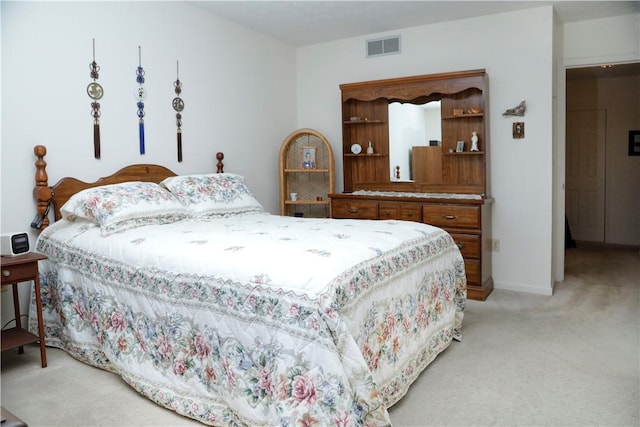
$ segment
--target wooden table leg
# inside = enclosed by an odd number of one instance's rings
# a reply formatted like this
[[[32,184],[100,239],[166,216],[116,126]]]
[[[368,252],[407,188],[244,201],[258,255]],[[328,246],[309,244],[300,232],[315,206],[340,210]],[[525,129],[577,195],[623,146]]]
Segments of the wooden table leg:
[[[47,367],[45,340],[44,329],[43,314],[41,296],[41,292],[39,276],[35,276],[34,280],[35,294],[37,310],[38,330],[41,358],[41,362],[42,368]]]
[[[12,286],[13,300],[14,308],[14,312],[16,327],[20,329],[21,328],[20,307],[18,291],[18,284],[13,282]],[[18,349],[19,354],[24,354],[24,346],[20,346]]]

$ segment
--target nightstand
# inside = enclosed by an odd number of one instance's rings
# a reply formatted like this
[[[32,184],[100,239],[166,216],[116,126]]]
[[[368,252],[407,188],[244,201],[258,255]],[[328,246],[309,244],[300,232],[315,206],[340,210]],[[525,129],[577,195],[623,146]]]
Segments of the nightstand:
[[[18,348],[20,354],[24,353],[24,345],[39,341],[41,357],[42,368],[47,367],[42,307],[38,263],[38,261],[48,258],[44,255],[33,252],[16,256],[1,256],[1,273],[0,278],[2,287],[12,285],[13,289],[13,296],[15,320],[16,326],[12,328],[2,331],[1,340],[1,352],[13,349]],[[35,294],[37,310],[38,326],[38,336],[35,335],[22,328],[18,292],[18,283],[32,281],[35,287]]]

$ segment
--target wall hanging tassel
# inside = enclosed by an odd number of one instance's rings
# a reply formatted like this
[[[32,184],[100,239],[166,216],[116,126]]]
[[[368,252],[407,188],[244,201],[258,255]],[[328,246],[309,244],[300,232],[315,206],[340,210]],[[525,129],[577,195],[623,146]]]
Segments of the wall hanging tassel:
[[[178,162],[182,162],[182,133],[180,128],[178,127],[177,131],[177,156]],[[179,121],[178,120],[178,125],[179,127],[180,125]]]
[[[177,154],[178,162],[182,162],[182,116],[181,112],[183,111],[184,107],[184,103],[180,96],[182,89],[182,84],[179,79],[179,63],[180,62],[176,61],[177,80],[173,83],[175,92],[177,96],[173,99],[172,104],[173,108],[176,112],[177,138]]]
[[[94,157],[99,160],[101,155],[100,150],[100,129],[99,118],[101,114],[100,109],[100,105],[97,101],[102,98],[104,92],[102,86],[96,81],[99,77],[99,72],[100,68],[95,61],[95,39],[93,39],[93,60],[90,64],[90,77],[94,80],[87,87],[87,94],[92,99],[91,106],[92,110],[91,114],[94,119],[93,122],[94,150]]]
[[[146,89],[144,88],[145,78],[144,79],[145,72],[141,65],[141,48],[139,45],[139,65],[136,72],[136,80],[139,86],[136,91],[137,105],[137,115],[139,119],[139,149],[141,155],[145,154],[145,146],[144,123],[144,118],[145,114],[144,109],[144,102],[143,102],[146,98]]]

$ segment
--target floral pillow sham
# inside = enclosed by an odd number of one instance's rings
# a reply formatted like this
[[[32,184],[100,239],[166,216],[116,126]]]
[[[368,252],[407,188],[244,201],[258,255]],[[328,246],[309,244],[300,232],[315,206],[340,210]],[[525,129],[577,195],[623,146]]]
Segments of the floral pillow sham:
[[[107,236],[117,232],[152,224],[165,224],[175,222],[188,217],[188,213],[182,204],[168,191],[155,183],[134,181],[116,184],[107,185],[86,189],[75,194],[62,206],[61,211],[62,217],[72,222],[78,219],[88,220],[100,226],[102,235]]]
[[[264,212],[264,208],[255,198],[247,186],[243,176],[230,173],[218,173],[214,174],[185,175],[166,178],[159,184],[171,192],[189,211],[193,216],[202,217],[230,216],[248,213]]]

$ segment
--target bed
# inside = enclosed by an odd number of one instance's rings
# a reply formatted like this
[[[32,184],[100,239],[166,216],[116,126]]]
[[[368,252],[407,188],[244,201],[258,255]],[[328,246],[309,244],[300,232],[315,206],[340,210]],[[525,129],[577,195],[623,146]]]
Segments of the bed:
[[[285,217],[266,213],[241,176],[222,172],[222,153],[218,153],[218,174],[178,175],[158,165],[132,165],[90,184],[68,177],[49,187],[43,146],[36,146],[36,197],[40,215],[51,205],[55,222],[43,221],[35,250],[49,256],[40,265],[46,344],[61,349],[85,363],[114,372],[137,391],[165,408],[212,426],[295,426],[299,425],[378,426],[391,425],[387,409],[399,400],[429,363],[455,339],[460,340],[466,293],[464,261],[450,235],[439,228],[414,222]]]

